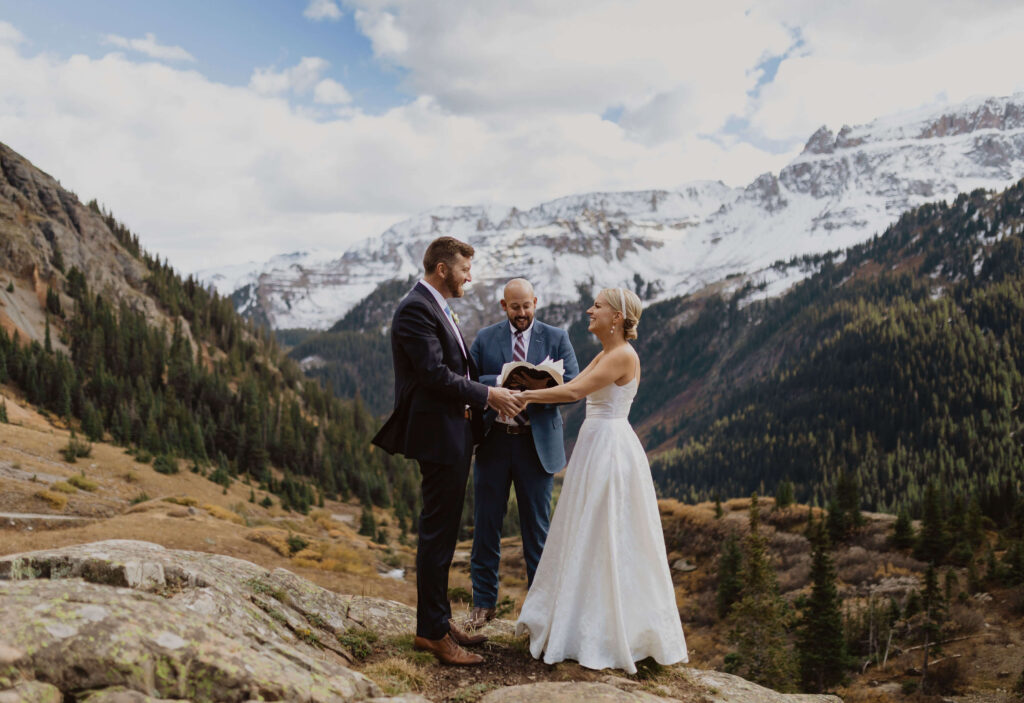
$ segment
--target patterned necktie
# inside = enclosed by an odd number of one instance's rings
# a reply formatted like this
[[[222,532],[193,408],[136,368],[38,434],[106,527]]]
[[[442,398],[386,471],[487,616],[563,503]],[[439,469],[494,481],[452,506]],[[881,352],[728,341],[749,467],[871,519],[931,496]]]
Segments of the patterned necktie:
[[[526,361],[524,333],[517,330],[514,335],[513,350],[513,361]],[[516,424],[523,425],[527,424],[527,419],[524,413],[520,412],[513,419]]]

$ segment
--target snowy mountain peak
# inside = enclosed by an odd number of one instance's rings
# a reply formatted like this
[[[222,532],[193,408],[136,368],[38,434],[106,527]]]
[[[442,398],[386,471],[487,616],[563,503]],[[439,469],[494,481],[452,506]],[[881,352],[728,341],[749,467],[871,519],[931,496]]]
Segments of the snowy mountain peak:
[[[382,282],[419,274],[424,246],[436,236],[452,235],[475,246],[473,291],[456,304],[469,330],[495,318],[501,286],[511,277],[522,276],[534,281],[541,303],[574,302],[582,288],[630,285],[650,300],[692,292],[738,272],[765,284],[765,292],[777,293],[805,274],[772,265],[799,256],[847,247],[880,232],[908,208],[977,188],[1000,189],[1024,176],[1024,92],[1010,97],[973,99],[957,105],[911,111],[833,132],[825,125],[810,137],[802,153],[777,174],[764,173],[744,188],[731,188],[717,181],[696,181],[672,190],[585,193],[558,198],[524,210],[513,206],[450,206],[436,208],[395,224],[379,236],[358,243],[342,255],[296,254],[279,257],[242,277],[228,271],[217,272],[223,282],[247,283],[246,295],[235,295],[240,305],[278,327],[329,327]]]

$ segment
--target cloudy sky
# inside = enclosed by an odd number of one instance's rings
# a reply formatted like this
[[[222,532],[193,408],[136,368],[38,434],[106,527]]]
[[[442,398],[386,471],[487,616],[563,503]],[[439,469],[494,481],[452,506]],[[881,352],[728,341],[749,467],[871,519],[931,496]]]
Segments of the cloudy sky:
[[[375,235],[397,220],[439,205],[490,203],[528,207],[549,199],[585,191],[671,188],[695,179],[718,179],[738,187],[787,163],[817,127],[861,123],[892,112],[1023,90],[1024,5],[1017,0],[872,0],[833,4],[817,0],[705,1],[651,0],[106,0],[0,0],[0,138],[86,200],[95,197],[140,235],[144,246],[184,271],[235,264],[301,249],[342,250],[355,240]]]

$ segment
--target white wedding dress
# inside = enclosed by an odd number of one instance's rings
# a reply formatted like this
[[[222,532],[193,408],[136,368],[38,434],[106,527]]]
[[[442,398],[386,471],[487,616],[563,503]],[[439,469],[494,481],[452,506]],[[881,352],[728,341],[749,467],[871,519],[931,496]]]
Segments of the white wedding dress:
[[[636,673],[635,662],[651,656],[662,665],[688,661],[687,650],[675,601],[656,496],[646,455],[627,418],[638,384],[637,378],[622,386],[611,384],[587,397],[586,417],[570,460],[539,565],[516,625],[516,635],[529,631],[531,656],[550,664],[570,658],[591,669],[614,668]]]

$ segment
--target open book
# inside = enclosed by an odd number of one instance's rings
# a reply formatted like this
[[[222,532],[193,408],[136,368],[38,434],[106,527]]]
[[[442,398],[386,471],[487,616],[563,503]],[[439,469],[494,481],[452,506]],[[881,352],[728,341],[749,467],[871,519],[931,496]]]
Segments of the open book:
[[[548,357],[536,365],[523,361],[512,361],[503,365],[498,381],[499,386],[517,390],[534,390],[562,385],[564,371],[562,359],[555,361]]]

